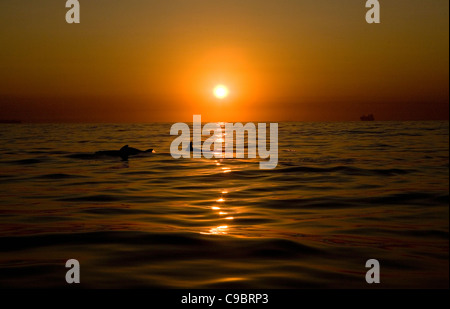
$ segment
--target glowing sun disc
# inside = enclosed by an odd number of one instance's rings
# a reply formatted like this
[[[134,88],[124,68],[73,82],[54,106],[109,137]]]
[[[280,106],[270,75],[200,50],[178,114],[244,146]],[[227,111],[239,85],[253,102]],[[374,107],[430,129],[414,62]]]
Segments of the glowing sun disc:
[[[223,99],[227,97],[229,93],[228,88],[222,85],[219,85],[214,88],[214,95],[219,99]]]

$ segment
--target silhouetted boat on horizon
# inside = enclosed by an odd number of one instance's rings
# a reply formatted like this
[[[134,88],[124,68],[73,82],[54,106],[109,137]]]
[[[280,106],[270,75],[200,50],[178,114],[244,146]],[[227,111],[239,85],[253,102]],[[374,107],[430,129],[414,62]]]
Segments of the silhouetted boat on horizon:
[[[369,114],[371,115],[364,115],[360,117],[361,121],[375,121],[375,118],[373,114]]]

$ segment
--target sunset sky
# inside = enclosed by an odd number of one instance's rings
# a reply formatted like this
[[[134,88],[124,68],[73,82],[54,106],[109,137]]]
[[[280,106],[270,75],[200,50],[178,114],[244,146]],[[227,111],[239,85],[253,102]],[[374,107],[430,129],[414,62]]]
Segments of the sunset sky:
[[[81,24],[66,24],[65,0],[22,1],[2,0],[0,4],[0,119],[19,119],[26,122],[113,122],[192,121],[192,114],[201,114],[204,121],[335,121],[358,120],[362,114],[374,113],[378,120],[416,120],[449,119],[449,0],[397,0],[381,1],[381,25],[368,25],[365,20],[366,9],[364,0],[129,0],[125,1],[81,0]],[[225,85],[230,92],[227,98],[220,100],[212,92],[217,85]]]

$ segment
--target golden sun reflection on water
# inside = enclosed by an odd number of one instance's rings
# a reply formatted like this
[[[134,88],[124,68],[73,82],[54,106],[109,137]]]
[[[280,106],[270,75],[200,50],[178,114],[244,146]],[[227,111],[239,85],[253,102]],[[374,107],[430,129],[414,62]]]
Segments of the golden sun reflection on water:
[[[213,152],[215,158],[220,158],[224,159],[226,156],[225,157],[225,153],[224,151],[220,152],[214,151],[216,152]],[[216,165],[220,166],[222,164],[218,163]]]
[[[199,234],[208,235],[227,235],[228,233],[228,229],[229,227],[225,225],[217,227],[216,227],[209,230],[209,232],[202,232]]]
[[[203,231],[199,234],[208,235],[228,235],[230,228],[228,224],[223,224],[215,227],[210,227],[207,232]],[[215,206],[210,207],[215,213],[216,215],[220,216],[221,220],[229,222],[235,219],[235,218],[229,214],[233,214],[233,211],[225,211],[221,208],[223,207]],[[214,161],[216,166],[218,170],[225,174],[231,172],[231,168],[227,167],[223,167],[223,161],[219,159]],[[222,205],[227,202],[223,195],[229,194],[229,190],[223,187],[219,194],[219,198],[214,202]],[[224,143],[225,139],[226,133],[216,134],[215,137],[218,143]],[[216,158],[225,157],[225,155],[222,151],[221,153],[215,152]],[[218,123],[217,125],[223,128],[225,124],[223,123]],[[230,280],[241,280],[238,278],[233,278]]]
[[[213,283],[224,283],[240,281],[244,281],[249,280],[248,278],[232,277],[228,277],[226,278],[221,278],[217,280],[213,281]]]

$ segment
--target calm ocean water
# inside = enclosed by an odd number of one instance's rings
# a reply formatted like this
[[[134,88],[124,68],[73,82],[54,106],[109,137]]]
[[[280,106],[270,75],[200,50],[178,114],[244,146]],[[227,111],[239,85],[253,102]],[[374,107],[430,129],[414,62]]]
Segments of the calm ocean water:
[[[139,287],[164,288],[367,288],[365,262],[377,258],[381,264],[382,288],[449,287],[449,122],[356,122],[351,123],[281,123],[279,133],[279,164],[277,170],[259,170],[259,160],[173,160],[169,152],[171,124],[94,125],[90,124],[46,124],[0,125],[0,287],[65,287],[66,260],[80,260],[82,288],[126,288]],[[125,144],[142,149],[155,148],[156,154],[130,158],[128,162],[112,158],[95,157],[91,154],[99,150],[120,149]]]

